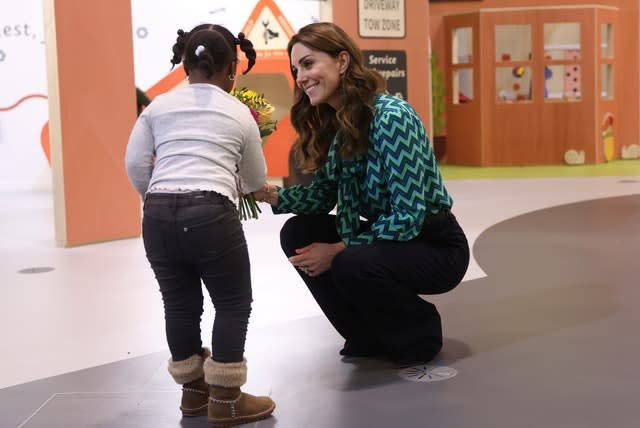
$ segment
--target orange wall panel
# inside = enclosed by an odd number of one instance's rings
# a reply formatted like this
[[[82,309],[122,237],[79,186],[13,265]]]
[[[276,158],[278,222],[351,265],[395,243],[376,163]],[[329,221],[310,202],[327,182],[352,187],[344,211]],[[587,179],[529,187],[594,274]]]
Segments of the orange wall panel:
[[[124,167],[124,154],[129,134],[136,117],[130,1],[106,2],[80,2],[72,0],[46,0],[45,10],[49,12],[44,20],[47,28],[49,73],[51,126],[56,131],[51,134],[54,181],[54,197],[56,208],[56,236],[59,245],[70,246],[135,236],[140,233],[140,200],[128,181]]]

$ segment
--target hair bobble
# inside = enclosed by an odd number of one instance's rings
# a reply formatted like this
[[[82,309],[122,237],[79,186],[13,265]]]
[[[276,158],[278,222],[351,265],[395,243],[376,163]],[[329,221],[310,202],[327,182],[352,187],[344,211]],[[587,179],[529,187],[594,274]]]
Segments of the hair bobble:
[[[239,32],[241,33],[238,33],[238,36],[235,40],[235,44],[240,45],[242,40],[246,39],[245,38],[245,34],[243,32]]]
[[[194,52],[197,57],[199,57],[201,53],[205,50],[205,47],[202,45],[198,45],[195,50]]]

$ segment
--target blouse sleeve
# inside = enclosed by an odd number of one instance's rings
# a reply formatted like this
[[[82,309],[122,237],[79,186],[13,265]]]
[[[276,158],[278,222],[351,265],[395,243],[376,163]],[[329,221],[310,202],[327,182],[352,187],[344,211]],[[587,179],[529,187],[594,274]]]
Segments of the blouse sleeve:
[[[309,186],[296,185],[286,188],[279,189],[278,194],[278,205],[273,208],[273,212],[277,214],[285,213],[304,214],[322,214],[330,212],[336,206],[337,196],[337,187],[335,181],[329,179],[324,168],[317,172]]]
[[[125,165],[128,177],[134,188],[143,198],[148,188],[151,178],[153,169],[154,141],[152,131],[144,112],[137,120],[131,133],[129,139],[125,154]]]
[[[247,138],[243,150],[242,157],[238,165],[241,191],[246,194],[257,190],[264,184],[267,178],[267,169],[261,140],[259,130],[255,122],[250,122],[247,128]]]

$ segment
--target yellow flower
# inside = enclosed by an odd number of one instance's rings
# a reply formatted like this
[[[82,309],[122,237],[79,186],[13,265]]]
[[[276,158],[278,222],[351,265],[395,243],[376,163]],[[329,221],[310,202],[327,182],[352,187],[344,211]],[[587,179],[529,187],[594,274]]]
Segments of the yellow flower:
[[[234,88],[230,94],[249,107],[252,112],[260,130],[260,136],[265,137],[271,134],[276,128],[276,122],[272,118],[272,114],[275,109],[263,95],[249,89],[245,88],[238,89]]]

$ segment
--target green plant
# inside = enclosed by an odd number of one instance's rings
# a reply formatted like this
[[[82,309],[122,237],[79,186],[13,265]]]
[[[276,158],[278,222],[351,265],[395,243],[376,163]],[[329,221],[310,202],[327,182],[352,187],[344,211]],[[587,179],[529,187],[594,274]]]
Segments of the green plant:
[[[444,128],[445,100],[445,89],[443,79],[443,74],[439,67],[438,57],[435,51],[432,51],[430,60],[431,78],[432,109],[433,131],[434,136],[438,135]]]

